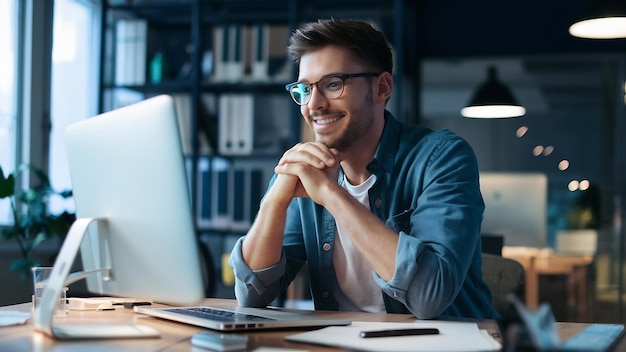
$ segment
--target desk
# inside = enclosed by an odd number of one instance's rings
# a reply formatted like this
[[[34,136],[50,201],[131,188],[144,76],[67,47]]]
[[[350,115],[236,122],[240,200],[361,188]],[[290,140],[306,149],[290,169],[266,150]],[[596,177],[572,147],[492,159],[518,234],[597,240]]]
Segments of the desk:
[[[33,326],[29,324],[6,327],[0,327],[0,350],[7,351],[56,351],[54,352],[99,350],[114,351],[191,351],[190,339],[193,334],[204,329],[188,325],[161,320],[134,313],[131,309],[118,309],[114,311],[71,311],[68,317],[58,318],[57,322],[92,324],[97,323],[116,323],[125,324],[134,323],[151,326],[161,332],[161,338],[141,339],[127,339],[72,341],[58,341],[33,330]],[[280,347],[306,350],[311,351],[340,351],[340,349],[313,345],[285,342],[284,337],[296,332],[289,330],[263,331],[248,333],[248,350],[263,346]],[[414,321],[414,316],[405,314],[380,314],[349,312],[305,311],[307,314],[348,319],[355,321],[390,322],[409,322]],[[590,325],[583,323],[557,323],[563,340],[575,335]],[[493,333],[497,332],[497,326],[494,320],[482,320],[477,322],[481,329],[486,329]],[[208,299],[204,302],[208,305],[237,305],[234,300]],[[0,310],[11,310],[30,311],[30,303],[10,306],[0,307]],[[626,351],[626,342],[621,341],[615,351]]]
[[[537,307],[539,303],[539,285],[538,283],[540,275],[563,275],[567,276],[568,288],[568,307],[576,307],[578,321],[585,321],[587,309],[587,284],[586,280],[587,274],[587,266],[593,262],[593,256],[589,255],[569,255],[555,254],[551,250],[526,247],[508,247],[504,246],[502,252],[503,257],[514,259],[521,263],[525,270],[525,292],[526,304],[529,308],[533,309]]]

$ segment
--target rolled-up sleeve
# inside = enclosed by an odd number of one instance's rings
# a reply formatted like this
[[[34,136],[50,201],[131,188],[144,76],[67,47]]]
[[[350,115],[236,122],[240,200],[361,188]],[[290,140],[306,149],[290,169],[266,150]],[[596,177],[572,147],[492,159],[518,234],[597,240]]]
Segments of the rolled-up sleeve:
[[[410,228],[399,232],[399,241],[396,253],[396,266],[394,276],[387,282],[374,273],[375,280],[387,295],[404,304],[416,317],[424,319],[440,316],[452,305],[471,306],[472,302],[455,301],[459,292],[465,283],[476,256],[476,248],[479,242],[480,224],[484,207],[479,189],[477,164],[473,152],[467,143],[461,139],[444,134],[435,139],[426,142],[432,143],[428,160],[420,169],[407,173],[406,192],[411,192],[414,200],[410,214]],[[474,309],[471,307],[460,307],[461,310]],[[470,280],[480,279],[471,276]],[[411,177],[416,181],[412,184]]]
[[[427,319],[439,316],[451,304],[455,297],[457,291],[451,288],[451,283],[454,273],[449,272],[449,268],[433,254],[416,254],[424,251],[424,245],[417,239],[401,232],[397,252],[396,269],[394,275],[390,281],[385,281],[374,272],[374,278],[385,293],[392,298],[401,302],[418,318]]]
[[[233,270],[235,277],[235,295],[239,305],[246,307],[262,307],[270,304],[276,297],[280,288],[279,282],[285,272],[286,264],[286,260],[283,252],[280,260],[276,265],[260,270],[253,270],[248,267],[243,259],[242,248],[242,244],[245,239],[245,236],[238,239],[233,248],[229,260],[229,264]]]

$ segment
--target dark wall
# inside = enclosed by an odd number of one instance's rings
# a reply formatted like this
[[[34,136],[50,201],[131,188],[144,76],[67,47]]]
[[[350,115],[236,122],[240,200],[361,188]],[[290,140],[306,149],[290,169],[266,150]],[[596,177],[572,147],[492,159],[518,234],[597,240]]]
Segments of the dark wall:
[[[436,57],[477,56],[573,53],[608,52],[626,50],[626,39],[612,40],[593,40],[572,37],[567,30],[583,13],[587,5],[587,0],[428,0],[417,2],[416,30],[418,55],[425,57]]]

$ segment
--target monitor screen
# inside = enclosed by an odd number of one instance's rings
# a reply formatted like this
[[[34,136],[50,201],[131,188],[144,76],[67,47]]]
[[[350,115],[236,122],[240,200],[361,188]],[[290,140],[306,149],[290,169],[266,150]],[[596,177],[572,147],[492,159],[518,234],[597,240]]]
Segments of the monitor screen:
[[[485,205],[485,209],[481,229],[481,234],[503,236],[505,246],[545,247],[547,234],[547,175],[540,173],[510,173],[480,172],[480,186]]]
[[[111,275],[100,273],[87,276],[87,289],[96,294],[149,299],[159,302],[178,304],[193,304],[204,298],[204,285],[188,190],[184,160],[173,100],[170,96],[162,95],[90,118],[68,126],[66,130],[66,143],[77,216],[78,219],[92,218],[105,220],[91,223],[80,245],[80,254],[85,272],[109,266]]]

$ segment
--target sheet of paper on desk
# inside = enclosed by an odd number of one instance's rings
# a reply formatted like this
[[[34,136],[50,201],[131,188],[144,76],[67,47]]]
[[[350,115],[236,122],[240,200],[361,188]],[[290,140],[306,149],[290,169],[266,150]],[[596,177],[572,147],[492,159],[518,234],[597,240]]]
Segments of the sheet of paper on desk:
[[[477,323],[465,322],[433,321],[417,321],[413,323],[358,322],[356,322],[349,326],[343,326],[329,327],[317,330],[297,334],[286,337],[287,341],[326,345],[330,346],[380,352],[391,351],[399,352],[404,351],[423,351],[436,352],[453,351],[458,352],[469,351],[499,351],[501,347],[499,343],[478,328]],[[403,328],[437,328],[441,332],[436,335],[427,335],[373,338],[362,338],[358,335],[361,331],[374,330],[397,329]]]
[[[0,311],[0,326],[6,326],[23,324],[27,322],[31,314],[29,313],[17,311]]]

